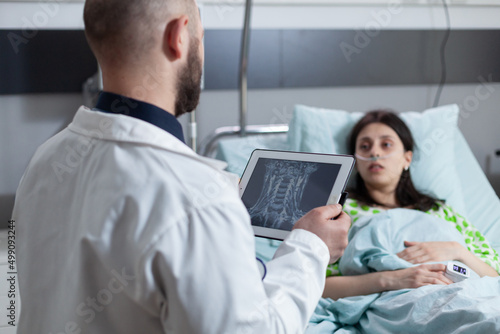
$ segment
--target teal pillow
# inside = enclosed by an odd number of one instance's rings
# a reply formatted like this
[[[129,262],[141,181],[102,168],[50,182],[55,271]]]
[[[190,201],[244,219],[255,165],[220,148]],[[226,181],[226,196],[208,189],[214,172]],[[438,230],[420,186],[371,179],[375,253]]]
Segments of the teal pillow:
[[[461,184],[456,168],[455,157],[455,139],[458,129],[457,124],[459,109],[457,105],[448,105],[419,112],[403,112],[398,114],[408,126],[412,133],[416,146],[414,152],[414,158],[410,168],[413,182],[415,186],[419,191],[444,200],[458,212],[467,215]],[[288,134],[289,147],[293,151],[346,154],[348,136],[354,125],[365,114],[360,112],[349,112],[341,110],[322,109],[300,105],[296,105]]]

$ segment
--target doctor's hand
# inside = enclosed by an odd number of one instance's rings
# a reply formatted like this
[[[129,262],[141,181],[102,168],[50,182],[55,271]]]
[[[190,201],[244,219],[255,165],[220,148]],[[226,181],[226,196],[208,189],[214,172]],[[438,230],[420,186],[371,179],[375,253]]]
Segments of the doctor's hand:
[[[304,229],[315,234],[324,241],[328,248],[330,253],[330,263],[336,262],[342,255],[348,243],[347,234],[351,224],[351,219],[347,214],[342,211],[342,206],[337,204],[315,208],[309,212],[296,222],[293,229]],[[339,217],[333,220],[332,219],[338,216]]]
[[[429,262],[435,262],[457,260],[462,260],[463,252],[467,250],[463,246],[456,242],[417,242],[405,241],[404,245],[408,248],[396,254],[401,258],[413,264],[417,264]]]

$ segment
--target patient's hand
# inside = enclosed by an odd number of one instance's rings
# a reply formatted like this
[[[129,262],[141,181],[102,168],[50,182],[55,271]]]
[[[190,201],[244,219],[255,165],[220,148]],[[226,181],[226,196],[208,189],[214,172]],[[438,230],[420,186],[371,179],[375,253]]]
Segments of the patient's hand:
[[[444,276],[444,274],[446,267],[444,264],[426,264],[418,266],[390,272],[390,276],[385,278],[389,280],[386,284],[386,290],[393,290],[413,288],[417,288],[422,286],[438,284],[445,285],[452,284],[452,281]]]
[[[330,255],[330,263],[333,263],[341,257],[348,243],[347,234],[351,224],[351,218],[343,211],[341,206],[337,204],[333,205],[329,205],[313,209],[296,222],[293,229],[304,229],[313,233],[323,240],[329,249]],[[332,220],[334,217],[338,217],[336,219]]]
[[[461,262],[477,273],[480,277],[487,276],[495,277],[499,276],[495,269],[486,263],[471,252],[468,249],[456,242],[413,242],[405,241],[404,243],[407,248],[401,252],[397,254],[400,258],[414,264],[429,262],[435,262],[456,260]]]
[[[431,262],[435,262],[457,260],[461,260],[465,248],[456,242],[415,242],[405,241],[404,245],[408,248],[396,254],[401,258],[411,263],[415,264]]]

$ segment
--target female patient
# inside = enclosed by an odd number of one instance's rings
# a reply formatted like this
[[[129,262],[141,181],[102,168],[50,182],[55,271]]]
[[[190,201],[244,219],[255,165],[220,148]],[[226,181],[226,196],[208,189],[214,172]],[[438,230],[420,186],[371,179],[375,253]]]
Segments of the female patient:
[[[368,113],[354,126],[349,139],[349,151],[356,156],[358,172],[355,187],[350,192],[351,199],[347,200],[344,209],[352,218],[354,224],[360,216],[376,214],[392,208],[405,208],[423,211],[454,223],[458,231],[463,235],[467,248],[455,242],[421,242],[405,241],[405,250],[397,254],[401,258],[411,263],[421,265],[394,271],[377,272],[356,276],[340,276],[337,263],[330,267],[328,274],[335,276],[327,277],[323,297],[329,297],[333,299],[399,289],[412,288],[433,284],[449,284],[453,282],[444,276],[445,264],[424,264],[428,262],[434,262],[455,260],[464,263],[481,276],[498,276],[500,265],[498,255],[485,239],[483,235],[462,217],[442,202],[417,191],[411,181],[410,174],[414,143],[409,129],[397,115],[387,111],[373,111]]]

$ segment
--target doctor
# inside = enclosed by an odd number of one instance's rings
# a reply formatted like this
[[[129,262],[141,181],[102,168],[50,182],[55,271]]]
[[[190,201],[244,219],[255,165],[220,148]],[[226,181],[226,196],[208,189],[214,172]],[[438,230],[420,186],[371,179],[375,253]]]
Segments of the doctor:
[[[94,109],[81,107],[68,127],[41,146],[32,158],[18,189],[13,216],[17,223],[18,270],[22,308],[18,328],[18,334],[53,333],[215,333],[298,333],[304,330],[324,287],[326,265],[340,257],[346,245],[350,220],[344,212],[335,220],[329,220],[342,212],[338,206],[328,206],[313,210],[298,221],[290,235],[267,266],[268,274],[262,282],[255,259],[254,239],[248,215],[239,198],[235,177],[224,172],[221,163],[197,155],[184,144],[181,126],[174,117],[193,110],[198,103],[203,56],[203,32],[195,0],[86,0],[84,16],[88,41],[102,68],[104,91]]]

